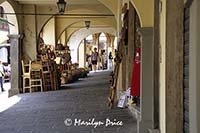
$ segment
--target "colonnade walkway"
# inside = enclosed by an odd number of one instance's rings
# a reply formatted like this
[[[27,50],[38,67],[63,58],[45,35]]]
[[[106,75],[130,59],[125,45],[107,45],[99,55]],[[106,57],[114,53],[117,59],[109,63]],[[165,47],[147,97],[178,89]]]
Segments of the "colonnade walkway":
[[[90,73],[88,77],[80,80],[74,83],[64,85],[61,90],[56,91],[28,93],[15,96],[13,98],[14,105],[6,110],[0,110],[0,133],[67,133],[132,133],[136,132],[136,121],[131,115],[127,109],[123,109],[115,108],[110,110],[107,105],[107,98],[109,94],[109,77],[110,71],[101,71],[103,72]]]

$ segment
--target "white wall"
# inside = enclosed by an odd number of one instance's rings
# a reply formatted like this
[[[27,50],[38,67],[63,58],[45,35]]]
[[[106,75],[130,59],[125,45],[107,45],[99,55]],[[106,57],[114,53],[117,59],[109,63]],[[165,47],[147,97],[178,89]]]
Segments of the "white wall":
[[[7,38],[8,32],[6,31],[1,31],[0,29],[0,43],[4,42],[4,41],[8,40],[8,36]]]
[[[65,45],[65,39],[66,41],[65,33],[64,31],[60,38],[60,40],[61,44]]]
[[[45,26],[43,30],[43,37],[45,44],[49,44],[55,46],[55,18],[52,18]]]
[[[23,28],[25,36],[23,39],[23,55],[25,58],[28,57],[27,59],[35,60],[36,58],[37,53],[36,46],[36,21],[35,16],[27,15],[25,16],[23,16],[24,21],[23,24]],[[34,12],[36,7],[33,5],[24,5],[23,7],[23,11],[27,13],[32,13]]]
[[[165,79],[166,73],[166,42],[166,0],[162,0],[163,4],[162,5],[162,11],[160,15],[160,44],[161,50],[160,48],[161,54],[160,71],[160,84],[159,99],[160,103],[159,108],[160,125],[160,129],[161,133],[166,133],[166,99],[166,82],[165,84],[166,78]]]
[[[78,49],[79,51],[79,60],[78,64],[79,62],[79,67],[85,67],[85,58],[84,58],[86,53],[85,52],[85,48],[84,41],[82,41]]]

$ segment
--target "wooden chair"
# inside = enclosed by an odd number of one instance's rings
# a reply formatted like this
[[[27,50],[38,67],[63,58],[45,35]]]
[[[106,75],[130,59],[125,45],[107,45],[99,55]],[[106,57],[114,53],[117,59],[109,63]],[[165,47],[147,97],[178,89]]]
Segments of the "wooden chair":
[[[27,92],[26,91],[27,88],[30,92],[31,91],[31,87],[30,80],[31,76],[30,78],[31,73],[30,75],[31,71],[31,67],[30,69],[31,65],[31,61],[30,60],[28,64],[24,64],[24,62],[25,61],[21,60],[22,66],[22,70],[23,76],[22,74],[23,82],[23,93]]]
[[[30,92],[32,92],[32,89],[40,87],[41,92],[43,92],[42,77],[42,73],[41,72],[42,68],[42,64],[41,61],[33,61],[31,64],[31,76],[30,85],[31,83],[30,88],[31,86]]]
[[[42,63],[42,71],[43,85],[45,90],[54,90],[53,75],[52,76],[53,71],[53,67],[52,69],[51,66],[50,62],[46,61]]]

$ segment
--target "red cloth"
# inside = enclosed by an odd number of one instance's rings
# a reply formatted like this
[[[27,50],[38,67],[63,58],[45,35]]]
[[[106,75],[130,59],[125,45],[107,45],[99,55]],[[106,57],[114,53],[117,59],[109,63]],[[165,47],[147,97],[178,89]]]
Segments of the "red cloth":
[[[130,84],[131,88],[131,93],[130,91],[131,96],[140,96],[140,62],[141,52],[141,48],[137,48],[136,50],[136,54],[133,67],[132,75],[131,86]]]

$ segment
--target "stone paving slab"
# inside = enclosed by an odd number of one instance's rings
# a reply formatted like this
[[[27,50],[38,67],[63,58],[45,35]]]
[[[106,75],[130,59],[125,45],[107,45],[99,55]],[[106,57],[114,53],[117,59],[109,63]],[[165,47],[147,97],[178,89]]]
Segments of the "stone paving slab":
[[[109,71],[104,72],[91,74],[86,78],[74,83],[62,86],[62,90],[45,92],[28,93],[24,94],[18,95],[21,99],[18,103],[14,105],[4,112],[0,112],[0,133],[136,133],[136,121],[129,112],[128,109],[123,109],[115,108],[111,110],[107,107],[107,98],[109,94]],[[97,122],[103,122],[104,124],[95,128],[92,124],[92,126],[74,126],[74,121],[80,119],[83,121],[90,121],[93,119]],[[105,126],[106,119],[113,121],[122,121],[124,126]],[[67,118],[71,119],[72,125],[67,127],[64,122]]]

